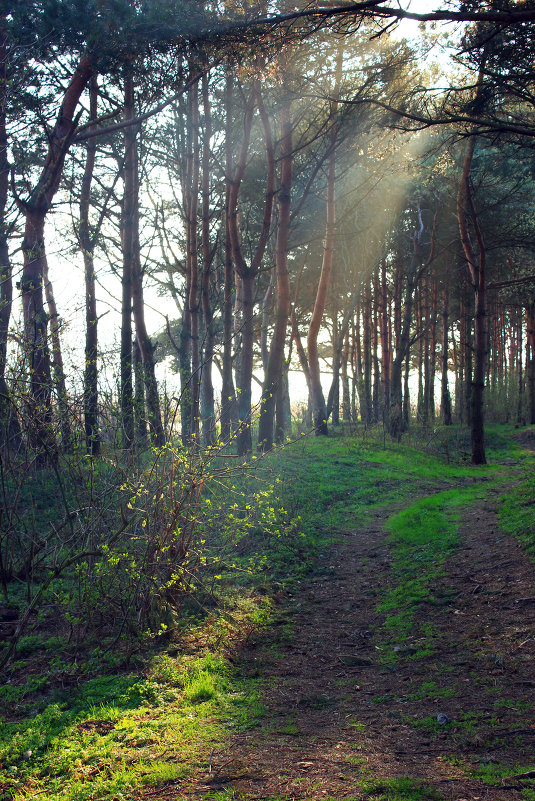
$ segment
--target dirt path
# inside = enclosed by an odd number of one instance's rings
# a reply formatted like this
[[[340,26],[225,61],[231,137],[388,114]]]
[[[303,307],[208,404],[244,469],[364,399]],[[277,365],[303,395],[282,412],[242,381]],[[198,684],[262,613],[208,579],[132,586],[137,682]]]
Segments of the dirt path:
[[[477,769],[489,770],[494,762],[512,767],[534,762],[535,736],[533,659],[535,651],[533,567],[516,542],[500,533],[495,509],[488,503],[466,512],[461,546],[449,561],[434,598],[444,600],[419,608],[417,624],[427,623],[433,653],[422,659],[410,658],[420,643],[403,643],[396,667],[381,665],[381,626],[385,617],[376,611],[382,589],[389,580],[390,552],[382,526],[387,516],[380,514],[363,530],[347,535],[322,572],[282,604],[280,624],[249,644],[242,662],[243,673],[258,674],[265,680],[263,699],[268,711],[259,728],[235,736],[226,749],[213,753],[205,775],[199,778],[187,798],[295,799],[354,798],[371,791],[368,782],[405,776],[424,781],[446,798],[498,801],[521,798],[526,779],[506,779],[492,788],[471,774]],[[452,721],[439,727],[435,719],[442,712]],[[169,787],[159,798],[179,797]]]

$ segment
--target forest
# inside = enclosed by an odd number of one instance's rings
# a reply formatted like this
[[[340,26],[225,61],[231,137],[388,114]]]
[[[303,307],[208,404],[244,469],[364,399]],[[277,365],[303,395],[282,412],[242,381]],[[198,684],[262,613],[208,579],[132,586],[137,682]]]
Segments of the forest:
[[[326,0],[0,0],[0,801],[132,801],[140,799],[424,801],[535,801],[533,670],[535,649],[535,4],[532,0]]]

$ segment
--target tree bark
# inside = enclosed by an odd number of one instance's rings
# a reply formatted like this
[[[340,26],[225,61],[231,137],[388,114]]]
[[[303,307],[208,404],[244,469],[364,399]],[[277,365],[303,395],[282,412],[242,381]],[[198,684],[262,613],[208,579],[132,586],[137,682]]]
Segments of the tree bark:
[[[92,182],[96,157],[97,138],[93,137],[87,140],[86,157],[80,195],[79,230],[79,240],[84,262],[86,330],[84,380],[84,418],[86,449],[89,455],[99,456],[100,451],[100,437],[98,415],[98,322],[96,300],[96,287],[94,261],[95,237],[90,233],[89,216]],[[98,103],[96,78],[92,77],[90,84],[90,119],[96,119]]]
[[[330,144],[332,151],[329,158],[327,184],[326,231],[321,272],[307,338],[308,362],[309,366],[314,428],[317,435],[328,435],[326,407],[321,381],[318,347],[318,336],[323,317],[330,281],[333,262],[335,226],[335,198],[336,166],[335,133]]]
[[[7,53],[6,14],[0,15],[0,448],[17,448],[21,441],[21,434],[14,404],[12,403],[6,379],[7,345],[13,294],[12,273],[8,245],[8,233],[5,216],[7,203],[9,182],[8,140],[6,126],[7,83],[8,79],[7,69],[8,57]]]
[[[449,316],[449,289],[448,276],[447,274],[444,286],[442,317],[442,362],[441,385],[441,408],[444,425],[449,426],[452,424],[451,408],[451,400],[448,382],[448,357],[449,347],[448,338]]]
[[[264,125],[267,166],[265,197],[261,230],[253,257],[248,266],[242,251],[238,225],[238,203],[239,193],[245,170],[247,155],[249,148],[254,107],[257,103],[264,123],[265,117],[262,98],[257,78],[255,79],[251,98],[246,107],[243,140],[230,191],[228,221],[233,260],[241,283],[241,301],[243,316],[242,326],[241,359],[238,389],[238,406],[239,426],[237,447],[239,455],[246,455],[252,451],[251,418],[252,409],[251,402],[251,386],[253,369],[254,321],[254,298],[255,280],[259,270],[268,240],[271,224],[275,179],[275,161],[273,151],[273,144]]]
[[[225,91],[225,220],[224,273],[223,324],[222,390],[221,397],[221,440],[226,443],[230,441],[232,430],[233,410],[236,402],[232,369],[232,349],[233,341],[232,318],[233,292],[233,273],[232,250],[230,238],[229,223],[232,164],[232,129],[233,107],[233,76],[229,69],[226,76]]]
[[[92,65],[90,57],[83,56],[64,94],[61,106],[53,128],[48,134],[48,150],[37,183],[26,201],[18,201],[25,218],[25,228],[22,246],[24,261],[21,287],[25,337],[25,349],[30,371],[30,392],[32,400],[34,425],[30,439],[36,448],[44,447],[47,457],[55,458],[56,448],[52,422],[50,365],[47,338],[48,318],[44,308],[43,283],[45,251],[44,230],[46,216],[60,183],[66,155],[76,130],[75,114],[79,99],[91,77]]]
[[[529,405],[529,416],[530,424],[535,424],[535,304],[531,303],[526,309],[527,346],[529,347],[529,358],[527,366],[527,375]]]
[[[137,190],[136,183],[136,171],[137,155],[136,132],[134,125],[129,125],[124,132],[124,186],[122,216],[122,240],[123,260],[122,283],[120,365],[120,401],[123,447],[127,450],[134,448],[135,438],[133,398],[132,310],[132,288],[134,264],[134,249],[135,245],[134,222]],[[134,85],[131,70],[129,70],[124,82],[124,120],[131,121],[135,117],[134,94]]]
[[[457,211],[461,241],[468,266],[474,290],[475,304],[474,331],[474,369],[471,399],[471,422],[472,464],[486,464],[484,433],[484,415],[483,402],[487,348],[486,331],[486,252],[472,198],[470,178],[475,146],[475,137],[471,136],[469,140],[463,166],[457,199]],[[473,247],[469,230],[469,218],[479,247],[477,257]]]
[[[201,374],[201,397],[202,441],[204,446],[210,446],[216,442],[216,427],[213,380],[212,376],[213,360],[215,341],[215,333],[210,294],[210,284],[213,262],[213,255],[210,239],[210,176],[211,154],[212,122],[209,94],[208,75],[205,71],[202,77],[202,98],[204,122],[202,161],[202,258],[203,264],[201,288],[201,300],[205,329],[205,342]]]
[[[273,436],[275,405],[278,394],[282,405],[283,384],[283,358],[290,307],[290,288],[287,259],[290,223],[292,176],[292,127],[290,101],[286,97],[281,107],[281,134],[280,145],[281,149],[280,186],[278,196],[278,204],[279,208],[275,260],[276,287],[277,291],[275,324],[263,387],[260,412],[258,446],[263,451],[271,450],[273,446]],[[266,140],[271,139],[271,134],[267,117],[263,120]]]
[[[66,388],[64,366],[61,347],[59,318],[52,285],[49,277],[47,260],[45,255],[43,261],[43,280],[50,324],[50,336],[52,347],[52,360],[53,374],[57,397],[62,446],[63,452],[70,453],[73,449],[73,445]]]

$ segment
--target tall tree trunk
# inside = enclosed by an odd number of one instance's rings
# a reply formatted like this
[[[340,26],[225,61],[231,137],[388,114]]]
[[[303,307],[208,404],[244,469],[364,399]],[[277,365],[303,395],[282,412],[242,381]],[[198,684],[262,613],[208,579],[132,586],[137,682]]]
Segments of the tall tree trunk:
[[[338,133],[338,126],[336,120],[338,104],[336,99],[331,102],[332,131],[330,139],[330,153],[328,161],[326,215],[326,228],[321,272],[307,338],[307,346],[313,408],[314,427],[317,435],[327,435],[328,431],[325,401],[322,388],[318,350],[318,336],[326,304],[333,264],[335,229],[336,148]],[[336,58],[334,95],[335,99],[340,85],[342,68],[343,48],[339,46]]]
[[[474,288],[475,306],[474,329],[474,372],[472,384],[471,413],[472,464],[486,464],[484,434],[484,420],[483,397],[484,393],[487,345],[486,336],[486,251],[473,202],[470,181],[470,176],[475,146],[475,136],[469,139],[460,181],[457,199],[457,210],[461,240]],[[479,248],[477,257],[473,246],[469,230],[470,222]]]
[[[185,297],[186,301],[184,305],[181,323],[180,336],[179,368],[180,380],[180,405],[181,427],[181,436],[182,444],[186,447],[191,444],[191,376],[191,336],[190,315],[187,300],[189,297],[189,273],[186,279]]]
[[[381,335],[382,368],[383,386],[383,408],[386,414],[390,407],[390,369],[391,357],[390,359],[389,324],[388,293],[386,270],[386,260],[384,257],[381,262],[381,317],[380,315]]]
[[[351,421],[351,403],[349,382],[348,375],[349,349],[349,329],[347,328],[344,336],[341,368],[342,386],[342,417],[344,425],[350,426]]]
[[[451,410],[451,400],[448,383],[448,355],[449,349],[448,338],[449,316],[449,291],[448,274],[444,284],[444,290],[442,316],[442,363],[441,386],[441,408],[444,425],[449,426],[452,424]]]
[[[517,423],[520,424],[523,418],[523,327],[522,310],[519,308],[517,318],[517,330],[518,334],[517,353],[517,377],[518,387],[517,410]]]
[[[54,125],[47,135],[48,146],[46,157],[37,182],[26,202],[18,201],[25,218],[25,228],[22,246],[24,262],[21,286],[25,336],[25,348],[30,370],[30,391],[33,407],[34,426],[31,436],[34,446],[38,448],[44,446],[47,456],[54,458],[56,449],[52,421],[50,370],[47,336],[47,315],[44,308],[43,295],[43,283],[45,251],[44,230],[46,217],[60,183],[67,151],[74,137],[76,126],[74,119],[79,99],[91,77],[92,65],[90,56],[83,56],[66,90]]]
[[[405,361],[403,385],[402,417],[401,421],[402,429],[403,431],[407,431],[410,425],[411,409],[410,390],[409,386],[410,366],[410,350],[408,349],[406,354]]]
[[[412,306],[418,263],[420,256],[420,240],[424,225],[420,225],[419,232],[414,234],[413,254],[406,278],[406,284],[402,323],[399,338],[399,344],[393,360],[390,384],[390,410],[388,427],[391,436],[399,440],[404,429],[402,378],[403,364],[408,355],[410,340],[410,333],[412,318]]]
[[[81,187],[79,219],[79,240],[84,262],[86,328],[84,382],[84,418],[86,447],[88,454],[98,456],[100,452],[100,437],[98,415],[98,322],[96,300],[96,287],[94,261],[95,237],[90,233],[89,214],[92,182],[96,157],[97,142],[95,136],[87,140],[85,164]],[[98,103],[98,94],[97,79],[93,77],[90,83],[90,119],[96,119]]]
[[[13,287],[12,282],[12,269],[9,256],[8,241],[8,232],[5,218],[8,194],[9,178],[8,143],[6,124],[6,104],[7,100],[8,62],[6,30],[6,12],[0,15],[0,448],[17,448],[21,441],[21,434],[15,408],[11,401],[10,394],[6,379],[7,345],[12,306]]]
[[[191,382],[190,386],[191,404],[191,435],[194,442],[199,443],[200,401],[200,354],[199,313],[200,307],[199,288],[198,242],[197,238],[199,178],[200,168],[199,139],[198,83],[194,83],[190,90],[189,114],[191,134],[191,180],[189,184],[189,194],[187,206],[187,221],[189,232],[188,241],[189,245],[188,268],[190,277],[189,286],[189,292],[187,300],[189,308],[191,347]]]
[[[243,140],[230,191],[228,221],[233,260],[240,279],[241,289],[241,305],[243,313],[241,350],[241,360],[238,389],[238,404],[239,426],[237,449],[239,455],[245,455],[252,451],[251,419],[252,409],[251,401],[252,397],[251,386],[253,370],[254,320],[254,300],[255,280],[261,265],[270,232],[275,181],[275,162],[272,142],[259,86],[259,81],[255,79],[251,98],[246,107]],[[256,103],[258,106],[264,129],[267,163],[267,172],[262,225],[255,251],[248,265],[243,254],[238,225],[238,203],[239,193],[245,170],[250,141],[253,113]]]
[[[290,318],[292,335],[296,348],[301,368],[306,382],[308,393],[308,399],[310,400],[311,395],[310,376],[307,357],[302,342],[295,314],[295,308],[292,308],[290,312]],[[308,413],[309,409],[307,409],[307,415]]]
[[[437,350],[437,319],[438,297],[438,286],[437,279],[433,277],[432,288],[431,315],[430,363],[429,372],[429,388],[428,397],[429,413],[433,421],[435,418],[435,385]]]
[[[142,361],[148,423],[152,444],[156,447],[162,447],[165,439],[161,416],[160,401],[155,373],[154,346],[148,334],[145,321],[145,310],[143,292],[143,280],[140,262],[139,240],[136,235],[136,250],[134,254],[134,269],[132,279],[132,305],[136,331],[136,335]]]
[[[215,332],[210,294],[210,283],[213,261],[213,254],[210,241],[210,178],[212,123],[208,81],[208,73],[204,72],[202,78],[202,93],[204,124],[204,133],[202,159],[202,251],[203,266],[201,289],[201,303],[206,333],[202,368],[201,373],[201,396],[202,440],[204,446],[210,446],[216,442],[216,424],[213,381],[212,376],[214,348],[215,344]]]
[[[280,185],[278,197],[278,224],[275,259],[276,285],[277,290],[275,323],[262,394],[260,414],[258,443],[260,449],[267,451],[273,447],[273,435],[275,404],[278,395],[282,401],[283,358],[287,327],[290,310],[290,288],[287,259],[290,223],[292,176],[292,125],[289,99],[285,98],[281,110],[281,162]],[[271,138],[267,117],[263,120],[266,139]]]
[[[145,447],[147,440],[147,419],[145,401],[145,393],[142,358],[138,340],[134,337],[132,345],[133,373],[134,383],[134,423],[136,443],[142,448]]]
[[[529,348],[529,360],[527,360],[529,408],[529,418],[530,424],[535,424],[535,304],[531,303],[526,309],[527,343],[526,343]]]
[[[221,438],[224,443],[229,442],[232,430],[233,410],[235,403],[235,394],[232,370],[232,357],[233,335],[232,327],[233,283],[233,274],[232,251],[229,228],[229,217],[232,165],[232,131],[233,109],[233,76],[229,69],[226,76],[225,91],[225,226],[224,265],[223,331],[222,383],[221,406]]]
[[[252,386],[253,364],[254,330],[254,307],[255,275],[248,272],[241,276],[241,298],[243,318],[241,346],[242,350],[238,390],[238,418],[239,422],[238,443],[238,453],[243,456],[252,451],[251,415],[252,411]]]
[[[417,366],[418,380],[417,413],[417,418],[419,422],[426,423],[425,400],[424,393],[423,372],[425,355],[424,352],[426,336],[426,322],[424,312],[423,287],[419,287],[417,291],[418,302],[417,303],[417,324],[419,329],[418,346],[417,350],[418,354],[418,362]]]
[[[365,425],[369,426],[372,422],[372,413],[371,374],[372,366],[371,343],[371,304],[372,300],[371,295],[371,279],[365,283],[363,295],[362,320],[363,338],[363,398],[361,398],[361,416]]]
[[[134,128],[132,132],[133,141],[125,162],[125,188],[127,183],[131,194],[128,200],[128,210],[130,217],[128,224],[128,235],[131,239],[131,278],[132,308],[139,353],[141,357],[148,425],[152,444],[156,447],[162,447],[165,440],[161,416],[160,403],[155,372],[154,346],[148,334],[145,319],[145,311],[139,235],[139,170],[137,136]],[[129,98],[131,95],[133,109],[134,88],[133,84],[128,87]],[[131,81],[130,75],[127,80]]]
[[[135,441],[133,397],[132,308],[132,287],[134,264],[135,233],[134,229],[136,209],[137,187],[136,177],[137,149],[135,126],[131,124],[125,128],[124,139],[125,156],[124,161],[124,187],[122,217],[122,239],[123,261],[122,284],[120,366],[120,400],[123,448],[133,449]],[[124,117],[127,122],[133,120],[135,116],[134,93],[134,84],[131,70],[128,70],[124,83]]]

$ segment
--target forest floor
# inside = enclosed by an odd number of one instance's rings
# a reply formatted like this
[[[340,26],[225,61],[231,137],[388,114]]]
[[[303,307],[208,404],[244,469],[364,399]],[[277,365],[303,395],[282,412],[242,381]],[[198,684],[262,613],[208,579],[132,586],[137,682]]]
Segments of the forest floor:
[[[489,431],[489,467],[475,469],[467,461],[467,431],[429,432],[428,439],[392,445],[377,433],[304,440],[271,455],[255,471],[276,489],[292,523],[286,535],[278,529],[263,537],[261,528],[241,544],[226,572],[220,567],[220,604],[187,618],[169,637],[156,638],[148,648],[125,657],[119,648],[104,663],[92,643],[74,653],[36,617],[0,690],[0,801],[198,801],[332,801],[339,799],[372,801],[535,801],[535,573],[535,428],[496,427]]]
[[[213,749],[200,774],[180,788],[174,784],[144,793],[146,799],[303,799],[469,799],[489,801],[535,800],[535,660],[535,588],[533,564],[517,540],[500,530],[497,499],[505,490],[500,485],[487,489],[484,500],[474,501],[457,514],[457,542],[445,559],[430,559],[441,568],[432,570],[426,593],[420,593],[409,563],[417,552],[401,553],[386,524],[392,518],[393,508],[375,510],[363,526],[344,532],[314,575],[291,593],[278,598],[275,624],[249,639],[239,658],[238,673],[260,678],[266,713],[254,728],[240,732]],[[389,614],[387,587],[395,596],[394,612],[404,605],[401,595],[407,595],[406,615]]]

